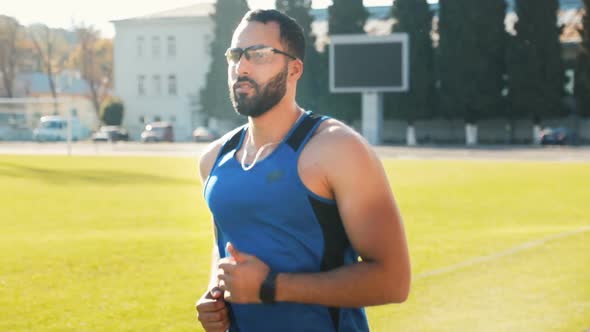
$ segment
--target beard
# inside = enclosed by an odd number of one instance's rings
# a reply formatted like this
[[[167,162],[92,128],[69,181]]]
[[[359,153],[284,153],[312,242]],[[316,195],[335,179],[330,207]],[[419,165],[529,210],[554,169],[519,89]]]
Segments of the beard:
[[[279,103],[286,93],[286,84],[288,72],[288,68],[286,65],[283,70],[273,77],[263,86],[262,91],[258,84],[253,80],[247,77],[239,77],[236,83],[247,82],[251,85],[254,91],[254,95],[250,97],[246,94],[238,94],[235,92],[236,86],[230,84],[230,98],[234,108],[238,114],[255,118],[263,115]]]

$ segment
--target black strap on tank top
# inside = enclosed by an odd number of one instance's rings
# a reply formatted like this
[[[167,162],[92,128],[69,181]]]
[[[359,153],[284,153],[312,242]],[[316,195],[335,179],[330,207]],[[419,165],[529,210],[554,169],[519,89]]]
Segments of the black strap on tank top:
[[[314,129],[315,125],[321,120],[322,116],[312,113],[305,117],[287,140],[286,142],[296,153],[300,149],[301,145],[310,132]]]
[[[244,127],[240,127],[240,129],[235,131],[231,138],[224,143],[218,155],[217,161],[234,149],[238,147],[239,144],[244,133]]]
[[[310,113],[309,115],[305,115],[303,119],[287,139],[286,142],[294,151],[298,151],[300,148],[302,143],[314,128],[317,123],[323,119],[321,115]],[[243,127],[239,128],[241,129],[235,131],[231,138],[224,143],[218,155],[217,161],[234,149],[237,148],[240,143],[245,132]]]

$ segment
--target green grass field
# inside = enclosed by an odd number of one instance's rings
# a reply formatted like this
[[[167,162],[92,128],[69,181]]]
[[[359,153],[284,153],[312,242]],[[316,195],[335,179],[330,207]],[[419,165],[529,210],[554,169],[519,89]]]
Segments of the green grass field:
[[[13,156],[0,156],[0,331],[200,331],[195,317],[194,304],[207,283],[212,242],[210,217],[202,197],[194,158]],[[384,163],[403,214],[410,247],[414,278],[410,297],[405,304],[368,308],[372,331],[565,331],[582,332],[590,329],[590,231],[583,231],[590,223],[590,165],[582,163],[506,162],[477,161],[388,161]],[[506,253],[510,249],[525,243],[570,231],[574,233]]]

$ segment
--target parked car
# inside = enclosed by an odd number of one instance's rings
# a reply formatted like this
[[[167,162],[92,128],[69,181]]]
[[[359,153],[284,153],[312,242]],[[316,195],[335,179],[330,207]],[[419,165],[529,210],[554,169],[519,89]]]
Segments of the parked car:
[[[214,140],[220,137],[217,132],[214,131],[206,127],[198,127],[193,131],[192,135],[193,141],[198,142],[209,142]]]
[[[169,142],[173,142],[174,140],[173,125],[167,122],[153,122],[146,125],[144,130],[141,134],[141,142],[161,142],[165,141]]]
[[[33,140],[38,141],[63,141],[67,140],[68,134],[68,119],[60,116],[42,116],[40,120],[38,127],[33,130]],[[71,139],[75,141],[87,138],[90,134],[90,130],[81,123],[78,118],[73,117],[71,120]]]
[[[101,126],[99,130],[92,135],[92,140],[96,142],[101,141],[109,141],[113,142],[120,141],[128,141],[129,137],[127,131],[123,128],[119,126]]]
[[[560,127],[552,128],[554,127],[546,127],[541,131],[540,136],[540,140],[542,145],[558,145],[575,144],[576,138],[575,134],[570,130],[566,128]]]

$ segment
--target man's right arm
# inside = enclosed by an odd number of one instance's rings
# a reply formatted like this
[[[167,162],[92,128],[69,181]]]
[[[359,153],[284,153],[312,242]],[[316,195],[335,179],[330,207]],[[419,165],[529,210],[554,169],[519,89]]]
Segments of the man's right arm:
[[[224,142],[220,139],[210,143],[201,155],[199,161],[199,172],[202,185],[204,186],[209,175],[213,167],[220,150]],[[208,290],[210,290],[217,286],[217,264],[219,260],[219,254],[214,243],[212,250],[211,261],[211,269],[209,285]],[[213,223],[214,238],[215,240],[217,235],[217,231]]]
[[[223,292],[218,288],[217,271],[217,267],[219,259],[219,254],[215,244],[212,249],[210,278],[208,286],[206,291],[198,301],[196,307],[198,315],[198,319],[206,331],[220,331],[225,332],[229,327],[229,316],[223,296]],[[201,156],[199,162],[199,171],[202,185],[204,185],[213,167],[222,144],[221,139],[210,144],[205,150]],[[213,224],[214,233],[216,233],[215,227]]]
[[[210,290],[218,286],[217,272],[219,259],[220,259],[218,250],[216,245],[214,244],[212,249],[210,275],[208,290]]]

